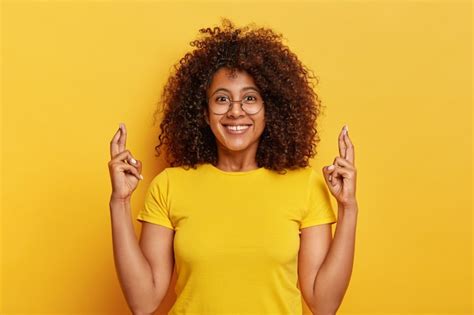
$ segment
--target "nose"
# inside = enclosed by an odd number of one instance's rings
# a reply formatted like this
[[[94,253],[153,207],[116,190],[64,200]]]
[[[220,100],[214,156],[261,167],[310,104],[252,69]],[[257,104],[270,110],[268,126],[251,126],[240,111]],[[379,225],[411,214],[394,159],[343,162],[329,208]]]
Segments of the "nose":
[[[242,108],[242,102],[240,101],[231,101],[230,108],[228,112],[227,113],[228,116],[235,117],[239,117],[245,115],[245,113]]]

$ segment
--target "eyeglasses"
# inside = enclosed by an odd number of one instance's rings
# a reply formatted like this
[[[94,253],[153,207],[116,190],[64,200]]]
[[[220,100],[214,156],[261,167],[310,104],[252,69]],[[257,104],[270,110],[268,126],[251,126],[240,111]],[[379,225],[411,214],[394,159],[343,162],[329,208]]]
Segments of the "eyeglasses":
[[[214,114],[221,115],[225,114],[232,108],[232,103],[236,102],[240,103],[242,110],[248,114],[251,115],[257,114],[263,107],[264,102],[255,96],[251,95],[243,97],[245,99],[232,101],[226,96],[219,96],[209,101],[209,105],[210,109]]]

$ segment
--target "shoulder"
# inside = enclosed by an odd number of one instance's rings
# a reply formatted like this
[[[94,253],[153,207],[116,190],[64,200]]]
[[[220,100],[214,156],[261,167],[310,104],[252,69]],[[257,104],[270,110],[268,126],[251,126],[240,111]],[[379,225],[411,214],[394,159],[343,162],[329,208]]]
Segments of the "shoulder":
[[[197,166],[193,168],[194,167],[181,166],[167,167],[162,171],[165,172],[170,176],[180,176],[192,174],[195,174],[201,171],[202,168],[201,165],[197,165]]]
[[[201,173],[201,167],[199,164],[196,168],[188,167],[181,166],[167,167],[162,170],[154,177],[153,181],[165,181],[169,182],[170,181],[175,182],[180,180],[181,179],[189,179],[190,174],[191,175],[197,175]]]
[[[314,176],[315,170],[310,166],[306,166],[308,167],[302,167],[294,169],[288,169],[286,173],[283,175],[289,178],[297,178],[301,179],[308,178],[312,176]]]
[[[300,189],[310,190],[316,188],[320,189],[320,188],[325,186],[325,180],[323,176],[322,171],[318,169],[311,166],[297,169],[291,171],[288,175],[290,179],[289,181],[295,185],[299,185]]]
[[[298,187],[299,189],[303,189],[309,185],[314,179],[317,175],[316,171],[310,166],[302,167],[294,169],[287,169],[285,173],[280,173],[273,171],[265,172],[271,182],[277,183],[281,183],[283,185],[287,186]]]

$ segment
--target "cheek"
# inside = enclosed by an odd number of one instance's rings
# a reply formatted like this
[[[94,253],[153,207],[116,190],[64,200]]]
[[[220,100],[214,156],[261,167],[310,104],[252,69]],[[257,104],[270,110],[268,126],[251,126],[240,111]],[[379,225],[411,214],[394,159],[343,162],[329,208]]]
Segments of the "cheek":
[[[212,132],[216,138],[221,138],[223,133],[226,131],[222,129],[224,128],[223,127],[218,120],[212,119],[210,121],[210,127]]]
[[[261,134],[265,128],[266,124],[266,122],[263,116],[257,123],[256,121],[256,123],[258,127],[258,132],[260,136]]]

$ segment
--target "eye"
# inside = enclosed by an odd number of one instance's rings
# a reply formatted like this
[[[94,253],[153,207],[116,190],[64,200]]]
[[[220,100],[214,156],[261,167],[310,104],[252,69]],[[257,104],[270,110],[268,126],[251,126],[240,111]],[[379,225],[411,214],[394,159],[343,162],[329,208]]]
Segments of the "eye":
[[[247,95],[249,96],[245,96],[244,100],[248,102],[254,102],[258,99],[256,97],[252,95]]]
[[[218,102],[226,102],[228,98],[229,97],[223,96],[219,96],[214,99]]]

